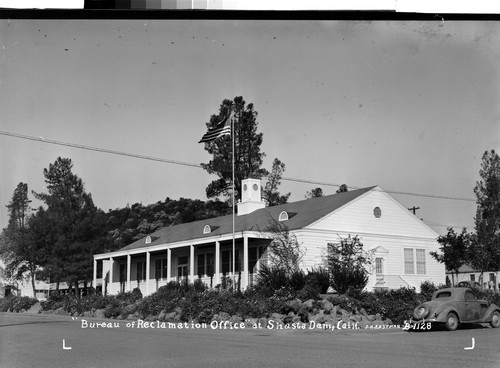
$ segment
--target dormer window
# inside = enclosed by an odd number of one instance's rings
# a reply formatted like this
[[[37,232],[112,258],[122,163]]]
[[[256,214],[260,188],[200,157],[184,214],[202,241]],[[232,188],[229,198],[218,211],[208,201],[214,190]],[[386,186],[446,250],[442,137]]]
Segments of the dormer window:
[[[212,232],[210,231],[212,231],[210,226],[209,225],[205,225],[204,229],[203,230],[203,234],[208,234]]]
[[[150,244],[152,241],[151,237],[149,236],[148,235],[145,239],[145,244]]]
[[[285,221],[289,219],[289,216],[287,212],[286,211],[282,211],[279,215],[278,221],[279,219],[280,223],[281,221]]]

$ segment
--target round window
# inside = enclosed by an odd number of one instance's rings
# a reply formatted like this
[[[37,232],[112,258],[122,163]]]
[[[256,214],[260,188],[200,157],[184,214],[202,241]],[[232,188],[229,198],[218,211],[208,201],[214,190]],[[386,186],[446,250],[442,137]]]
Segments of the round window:
[[[259,185],[255,184],[253,186],[254,191],[257,191],[258,190],[258,186]]]
[[[381,216],[381,211],[380,207],[375,207],[373,211],[374,215],[376,218],[380,218]]]
[[[243,189],[245,192],[247,190],[247,186],[248,185],[244,184]]]

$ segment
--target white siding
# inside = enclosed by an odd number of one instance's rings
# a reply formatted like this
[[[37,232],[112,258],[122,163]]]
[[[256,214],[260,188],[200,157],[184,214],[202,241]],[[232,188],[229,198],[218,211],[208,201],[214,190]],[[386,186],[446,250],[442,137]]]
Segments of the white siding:
[[[437,285],[445,282],[445,267],[431,257],[430,252],[438,250],[437,234],[391,197],[380,190],[375,190],[361,197],[304,229],[295,231],[298,241],[304,251],[304,256],[302,260],[302,269],[307,270],[324,264],[324,258],[328,243],[336,243],[341,238],[359,236],[365,250],[372,250],[378,247],[383,251],[376,256],[383,258],[383,277],[375,275],[375,263],[370,268],[371,275],[367,287],[370,291],[375,287],[398,288],[402,286],[414,287],[419,291],[421,282],[428,280],[433,282]],[[412,249],[413,259],[413,273],[405,273],[404,248]],[[378,219],[374,214],[374,207],[380,208],[381,215]]]
[[[426,225],[412,213],[383,191],[375,189],[353,201],[344,207],[326,216],[308,227],[309,229],[324,230],[332,230],[354,234],[381,234],[408,237],[419,237],[436,239],[438,234]],[[374,210],[377,206],[381,211],[381,217],[377,219],[374,214]]]

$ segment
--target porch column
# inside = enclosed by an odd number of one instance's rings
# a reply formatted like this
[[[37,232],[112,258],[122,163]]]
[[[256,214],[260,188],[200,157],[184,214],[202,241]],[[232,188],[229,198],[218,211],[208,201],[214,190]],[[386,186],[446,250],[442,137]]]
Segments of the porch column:
[[[167,283],[171,281],[172,267],[171,250],[169,247],[167,250]]]
[[[241,287],[243,291],[244,290],[248,287],[249,273],[248,264],[249,260],[248,253],[248,236],[244,236],[243,241],[243,270]]]
[[[94,257],[93,264],[93,280],[92,287],[94,288],[94,292],[96,291],[97,283],[97,261]]]
[[[129,253],[127,256],[127,276],[126,287],[126,291],[131,291],[131,256]]]
[[[146,278],[145,280],[146,284],[146,295],[150,295],[150,255],[150,251],[146,252]]]
[[[113,290],[113,277],[114,261],[113,257],[110,257],[109,260],[109,268],[110,266],[109,273],[109,285],[107,291],[108,294],[112,294]],[[103,287],[106,288],[106,286]],[[104,289],[103,290],[104,292]]]
[[[221,283],[220,274],[220,243],[217,241],[216,240],[215,247],[215,269],[214,273],[215,277],[215,285],[219,285]]]
[[[190,270],[189,269],[190,281],[192,283],[194,283],[194,246],[192,245],[190,245],[190,262],[189,266]]]

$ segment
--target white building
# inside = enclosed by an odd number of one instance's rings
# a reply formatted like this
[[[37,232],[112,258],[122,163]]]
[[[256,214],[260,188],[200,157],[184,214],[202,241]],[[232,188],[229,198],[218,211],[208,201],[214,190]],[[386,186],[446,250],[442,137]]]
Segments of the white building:
[[[462,281],[471,281],[475,282],[480,283],[481,277],[481,272],[475,270],[468,265],[464,265],[459,268],[458,274],[451,271],[447,271],[446,273],[450,281],[454,280],[456,285],[457,284]],[[487,271],[482,273],[482,283],[479,285],[484,289],[489,289],[500,290],[500,271]]]
[[[22,296],[35,297],[40,300],[46,299],[48,292],[49,285],[43,281],[36,280],[35,283],[36,295],[33,294],[33,289],[31,283],[31,279],[27,277],[22,280],[11,280],[6,278],[4,267],[5,267],[4,263],[0,259],[0,298],[9,296],[10,295]]]
[[[428,280],[438,284],[445,283],[445,267],[430,256],[429,252],[438,250],[437,233],[429,227],[388,194],[377,186],[265,208],[264,203],[261,199],[261,184],[259,179],[245,179],[243,183],[242,199],[238,206],[238,214],[235,218],[235,276],[243,289],[252,283],[260,265],[267,261],[266,248],[270,241],[270,234],[266,231],[271,219],[282,221],[296,237],[304,253],[300,268],[306,270],[323,265],[328,243],[338,243],[341,237],[358,236],[366,249],[374,252],[374,262],[367,289],[384,288],[415,287],[418,291],[422,282]],[[171,280],[187,278],[192,282],[198,278],[212,286],[220,284],[223,276],[232,276],[232,215],[166,227],[117,251],[94,255],[94,285],[111,294],[126,291],[139,287],[144,295],[149,295]]]

